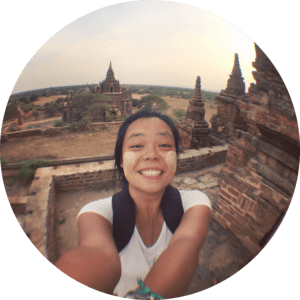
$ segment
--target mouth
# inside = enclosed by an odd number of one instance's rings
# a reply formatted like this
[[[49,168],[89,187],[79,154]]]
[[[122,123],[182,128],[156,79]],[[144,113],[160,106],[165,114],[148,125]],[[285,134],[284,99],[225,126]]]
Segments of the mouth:
[[[147,170],[143,170],[139,171],[139,173],[147,177],[155,177],[160,176],[163,172],[160,170],[155,170],[151,169],[153,170],[145,169]]]

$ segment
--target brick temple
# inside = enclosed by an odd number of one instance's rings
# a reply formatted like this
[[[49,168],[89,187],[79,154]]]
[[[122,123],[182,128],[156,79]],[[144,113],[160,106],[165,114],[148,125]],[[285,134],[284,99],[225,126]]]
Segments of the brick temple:
[[[92,122],[97,122],[106,121],[106,117],[110,114],[114,115],[114,119],[117,121],[122,119],[124,117],[131,115],[132,113],[133,102],[132,95],[130,88],[127,91],[126,87],[121,87],[119,81],[115,79],[114,70],[113,72],[111,61],[107,72],[106,79],[99,83],[99,85],[92,86],[92,93],[100,93],[109,97],[112,100],[102,103],[107,105],[111,107],[104,111],[100,111],[94,114]],[[73,112],[76,110],[81,110],[85,109],[84,104],[78,101],[69,95],[66,107],[66,113],[67,117],[66,120],[74,119],[75,117]],[[88,92],[87,95],[88,98]]]
[[[208,138],[207,138],[210,132],[209,124],[205,120],[205,110],[204,106],[205,104],[202,100],[201,87],[200,80],[200,76],[197,76],[193,97],[189,102],[189,104],[186,117],[185,115],[180,122],[176,124],[178,130],[182,141],[182,145],[183,149],[197,149],[206,147],[209,145]]]

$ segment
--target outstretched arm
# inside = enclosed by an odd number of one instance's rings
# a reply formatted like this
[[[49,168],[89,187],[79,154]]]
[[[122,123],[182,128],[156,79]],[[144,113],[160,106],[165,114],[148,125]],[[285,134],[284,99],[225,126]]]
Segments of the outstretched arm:
[[[80,215],[78,219],[79,246],[73,250],[63,255],[56,263],[56,267],[77,281],[97,290],[107,293],[112,294],[114,289],[120,278],[121,274],[121,266],[120,259],[112,235],[112,227],[109,221],[95,213],[87,212]]]
[[[198,205],[188,209],[185,213],[179,226],[171,240],[167,248],[159,257],[150,270],[144,281],[145,285],[150,288],[152,292],[162,295],[165,298],[172,298],[182,296],[190,284],[198,263],[198,253],[205,240],[208,228],[210,212],[209,207],[202,205]]]

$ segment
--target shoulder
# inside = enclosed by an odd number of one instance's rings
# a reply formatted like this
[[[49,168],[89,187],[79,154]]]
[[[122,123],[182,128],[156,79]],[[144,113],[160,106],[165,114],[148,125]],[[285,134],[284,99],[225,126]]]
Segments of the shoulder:
[[[85,205],[80,211],[78,215],[78,217],[82,214],[86,212],[90,212],[98,214],[102,216],[106,219],[112,224],[113,217],[112,204],[112,196],[106,198],[93,201]]]
[[[211,203],[207,195],[202,192],[198,190],[181,190],[179,191],[182,199],[182,203],[184,211],[185,212],[190,208],[197,205],[203,205],[208,206],[211,210]]]

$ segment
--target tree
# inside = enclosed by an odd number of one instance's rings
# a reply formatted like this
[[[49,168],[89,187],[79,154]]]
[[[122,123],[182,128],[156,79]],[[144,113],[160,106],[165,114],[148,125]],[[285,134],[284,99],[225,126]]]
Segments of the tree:
[[[138,105],[140,107],[144,106],[144,109],[152,110],[153,103],[156,103],[159,111],[166,111],[169,107],[167,102],[162,98],[157,95],[147,95],[149,96],[142,97]]]
[[[40,97],[36,94],[32,94],[34,95],[30,96],[30,98],[29,98],[31,102],[37,101],[39,98]]]

